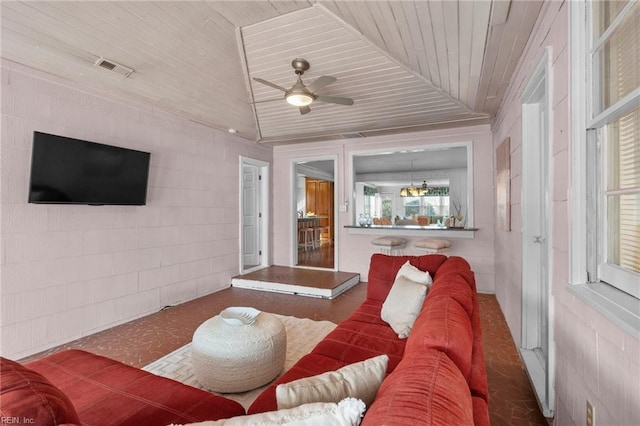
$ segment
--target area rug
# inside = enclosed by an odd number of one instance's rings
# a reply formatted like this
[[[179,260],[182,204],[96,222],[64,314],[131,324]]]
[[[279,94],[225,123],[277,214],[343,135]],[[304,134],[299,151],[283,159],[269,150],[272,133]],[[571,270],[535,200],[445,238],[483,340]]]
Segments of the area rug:
[[[283,373],[289,369],[303,356],[308,353],[330,332],[335,328],[336,324],[329,321],[316,321],[309,319],[273,314],[281,320],[285,328],[287,337],[287,347],[285,364]],[[191,359],[191,342],[154,362],[144,367],[142,369],[157,375],[173,379],[185,384],[208,391],[199,384],[193,373]],[[249,392],[230,394],[223,394],[211,392],[238,401],[246,410],[255,399],[269,384]]]

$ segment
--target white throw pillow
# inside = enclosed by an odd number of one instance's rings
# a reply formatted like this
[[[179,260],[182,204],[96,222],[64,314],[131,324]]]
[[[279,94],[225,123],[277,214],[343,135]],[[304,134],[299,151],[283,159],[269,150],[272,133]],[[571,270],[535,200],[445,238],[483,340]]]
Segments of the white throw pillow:
[[[388,355],[381,355],[363,361],[347,365],[335,371],[328,372],[278,385],[276,389],[276,397],[278,409],[286,409],[313,402],[337,402],[348,397],[358,398],[368,406],[372,403],[375,398],[378,389],[385,377],[388,361]]]
[[[258,425],[267,426],[276,425],[299,426],[358,426],[360,422],[366,407],[362,401],[354,398],[347,398],[337,403],[314,403],[302,405],[294,408],[250,415],[240,416],[229,419],[193,423],[183,426],[254,426]]]
[[[432,284],[432,278],[428,271],[422,271],[417,268],[407,261],[399,270],[396,276],[400,275],[405,277],[412,281],[423,284],[428,285]]]
[[[381,314],[381,318],[390,325],[401,340],[407,338],[420,311],[428,290],[428,286],[415,281],[413,281],[402,275],[398,274],[390,291],[385,301],[382,306]]]

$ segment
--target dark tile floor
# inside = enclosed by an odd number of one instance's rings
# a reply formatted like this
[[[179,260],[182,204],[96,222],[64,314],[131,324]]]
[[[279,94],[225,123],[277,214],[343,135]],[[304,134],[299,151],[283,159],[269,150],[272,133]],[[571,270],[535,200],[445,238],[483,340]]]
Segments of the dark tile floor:
[[[231,288],[176,306],[119,326],[80,339],[21,361],[26,361],[67,348],[77,348],[104,355],[134,366],[141,367],[190,342],[193,332],[203,321],[215,315],[228,306],[251,306],[264,311],[319,320],[328,320],[337,323],[343,320],[364,300],[366,293],[366,284],[359,284],[332,300],[321,299]],[[489,410],[492,425],[548,425],[545,419],[540,413],[536,400],[495,296],[479,294],[483,333],[484,349],[490,395]]]
[[[493,426],[508,425],[548,425],[538,406],[536,398],[502,312],[495,295],[478,294],[481,313],[481,322],[483,337],[483,348],[487,373],[488,386],[490,395],[489,408],[490,419]]]

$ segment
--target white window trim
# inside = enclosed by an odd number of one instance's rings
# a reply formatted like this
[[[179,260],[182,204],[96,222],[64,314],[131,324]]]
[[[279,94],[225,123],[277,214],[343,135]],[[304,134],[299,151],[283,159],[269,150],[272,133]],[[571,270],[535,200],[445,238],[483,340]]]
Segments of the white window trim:
[[[570,167],[570,239],[569,258],[570,262],[568,290],[629,334],[640,341],[640,300],[608,284],[600,282],[589,276],[590,264],[595,257],[593,245],[591,239],[594,235],[594,230],[588,227],[587,214],[594,214],[589,208],[588,198],[590,186],[587,178],[590,174],[588,159],[587,128],[597,124],[601,115],[587,123],[587,117],[593,116],[588,100],[591,99],[592,85],[588,83],[591,77],[591,69],[587,55],[586,44],[591,31],[587,18],[588,7],[585,1],[569,2],[570,24],[570,95],[571,100]]]

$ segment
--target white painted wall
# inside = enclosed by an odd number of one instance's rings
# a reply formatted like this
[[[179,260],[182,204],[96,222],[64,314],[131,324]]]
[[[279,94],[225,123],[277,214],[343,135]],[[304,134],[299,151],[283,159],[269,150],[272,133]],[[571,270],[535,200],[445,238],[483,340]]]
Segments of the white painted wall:
[[[2,64],[1,215],[1,354],[10,358],[19,358],[158,310],[164,306],[188,300],[230,286],[230,277],[239,273],[239,204],[238,185],[239,155],[271,162],[272,152],[249,141],[129,102],[118,102],[53,77],[3,60]],[[34,130],[152,152],[147,206],[102,206],[36,205],[27,203],[32,137]]]
[[[274,200],[279,200],[274,205],[274,264],[290,266],[293,243],[293,231],[291,167],[291,159],[335,155],[338,159],[336,186],[339,204],[350,198],[353,189],[349,187],[351,170],[350,153],[385,148],[394,149],[455,142],[473,142],[474,198],[474,224],[478,229],[474,239],[453,239],[454,247],[450,254],[462,256],[469,260],[476,274],[479,291],[493,293],[494,289],[494,206],[492,137],[489,127],[485,125],[444,130],[409,133],[400,135],[373,137],[351,140],[339,140],[274,147]],[[348,212],[336,214],[337,257],[340,271],[360,273],[363,280],[367,280],[370,257],[376,250],[370,243],[376,236],[350,234],[344,225],[353,225],[352,204]],[[425,254],[412,247],[412,242],[423,237],[405,237],[410,241],[404,254]]]
[[[522,159],[521,146],[522,136],[520,96],[548,45],[552,48],[552,72],[553,166],[553,260],[554,264],[552,288],[555,320],[554,327],[556,350],[556,415],[554,423],[558,425],[586,425],[586,401],[590,400],[595,406],[596,425],[631,425],[640,423],[640,343],[567,291],[569,264],[568,252],[571,209],[568,203],[569,183],[569,83],[570,75],[568,45],[569,23],[568,2],[545,2],[538,23],[515,73],[493,127],[495,149],[508,135],[511,139],[512,231],[506,232],[495,227],[495,272],[496,294],[517,345],[521,340],[520,332],[521,314],[521,212],[520,208]]]

